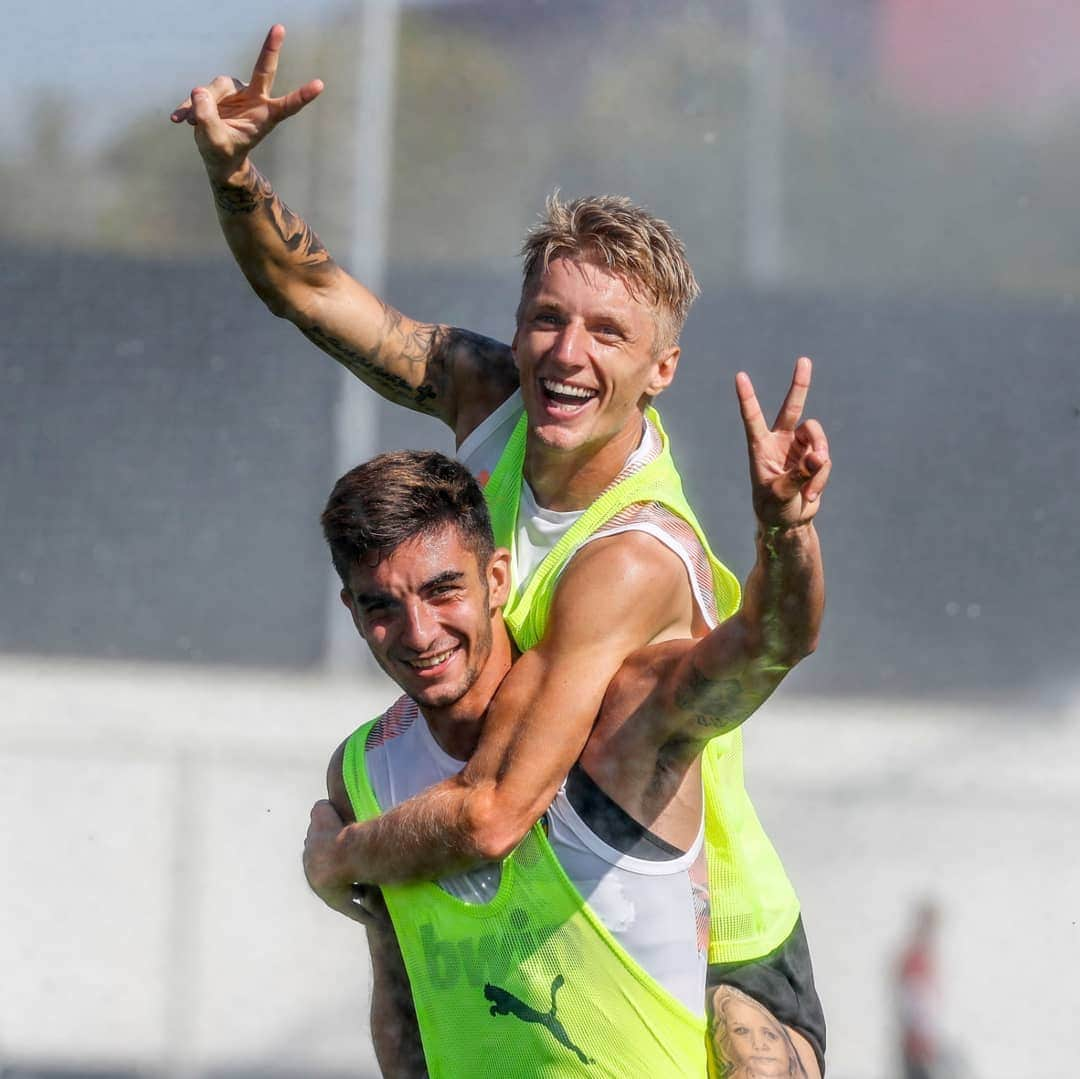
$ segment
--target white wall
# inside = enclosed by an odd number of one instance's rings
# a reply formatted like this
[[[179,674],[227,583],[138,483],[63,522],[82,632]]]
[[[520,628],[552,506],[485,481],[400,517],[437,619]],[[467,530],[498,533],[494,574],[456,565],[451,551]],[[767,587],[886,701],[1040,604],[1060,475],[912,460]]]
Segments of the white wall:
[[[91,665],[6,659],[0,663],[0,971],[0,1065],[24,1061],[140,1065],[183,1077],[226,1066],[271,1072],[375,1074],[367,1033],[368,968],[362,930],[325,910],[304,885],[299,859],[310,803],[322,794],[325,763],[335,745],[391,697],[385,685],[223,670]],[[944,906],[943,965],[946,1022],[979,1079],[1065,1073],[1061,1059],[1080,1060],[1080,1027],[1076,1026],[1080,878],[1076,821],[1080,815],[1080,711],[1051,717],[977,707],[812,701],[783,692],[746,728],[748,784],[800,892],[829,1025],[832,1079],[881,1079],[892,1074],[887,970],[915,898],[932,893]]]

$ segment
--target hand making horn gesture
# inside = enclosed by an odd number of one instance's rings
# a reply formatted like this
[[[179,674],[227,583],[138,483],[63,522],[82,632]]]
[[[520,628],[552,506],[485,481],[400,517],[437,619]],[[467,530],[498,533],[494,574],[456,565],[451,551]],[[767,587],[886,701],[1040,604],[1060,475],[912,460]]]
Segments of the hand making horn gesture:
[[[212,178],[226,180],[242,169],[251,150],[281,121],[294,115],[321,93],[325,85],[318,79],[312,80],[288,94],[278,97],[271,96],[280,51],[285,35],[285,27],[277,23],[270,29],[258,57],[248,84],[229,76],[220,75],[205,87],[196,87],[186,101],[173,111],[170,118],[175,123],[187,122],[195,128],[195,141]]]
[[[800,421],[811,380],[812,365],[809,358],[801,357],[796,363],[790,387],[772,428],[767,425],[750,379],[745,371],[736,375],[736,387],[747,440],[754,510],[762,526],[786,528],[809,522],[816,515],[831,467],[827,439],[820,423],[811,419]]]

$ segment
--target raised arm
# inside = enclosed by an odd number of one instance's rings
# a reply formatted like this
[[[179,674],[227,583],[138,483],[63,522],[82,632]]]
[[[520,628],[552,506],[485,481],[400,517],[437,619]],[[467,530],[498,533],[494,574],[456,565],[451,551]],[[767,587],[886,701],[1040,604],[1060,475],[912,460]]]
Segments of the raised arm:
[[[690,753],[699,752],[703,742],[742,723],[773,691],[788,671],[815,648],[824,608],[824,574],[818,537],[813,522],[832,466],[823,427],[815,420],[800,421],[811,377],[810,359],[798,360],[789,390],[772,429],[767,426],[748,374],[737,375],[736,386],[747,442],[756,523],[756,560],[745,584],[742,607],[736,614],[692,646],[682,642],[668,651],[673,661],[653,666],[660,673],[649,707],[642,711],[653,728],[653,738],[678,738]]]
[[[352,881],[387,883],[445,876],[506,855],[544,812],[586,740],[611,677],[628,654],[653,639],[684,630],[691,616],[685,570],[679,558],[647,534],[628,533],[591,542],[577,554],[563,574],[553,602],[549,630],[544,640],[515,663],[490,706],[481,743],[463,772],[396,807],[377,820],[341,827],[324,806],[317,808],[308,837],[308,859],[318,858],[320,887]]]
[[[436,416],[453,428],[459,441],[516,388],[516,373],[508,346],[462,329],[412,320],[390,307],[341,269],[309,226],[286,206],[250,160],[251,151],[281,122],[294,115],[321,94],[325,86],[317,78],[281,97],[271,96],[285,28],[276,24],[268,33],[248,83],[224,75],[199,88],[170,115],[173,122],[191,125],[211,186],[223,234],[249,283],[274,314],[292,321],[306,337],[390,401]]]

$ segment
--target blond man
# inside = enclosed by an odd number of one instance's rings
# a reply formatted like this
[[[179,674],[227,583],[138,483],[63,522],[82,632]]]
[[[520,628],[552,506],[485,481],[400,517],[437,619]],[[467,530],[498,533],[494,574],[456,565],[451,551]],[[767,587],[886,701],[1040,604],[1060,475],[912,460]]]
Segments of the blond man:
[[[529,242],[516,334],[509,346],[451,326],[416,322],[389,307],[337,266],[309,227],[286,207],[250,161],[250,151],[280,122],[313,101],[324,88],[317,79],[280,98],[271,94],[284,27],[272,27],[247,84],[223,75],[195,91],[171,118],[192,124],[227,240],[249,282],[269,307],[388,399],[437,417],[452,429],[462,457],[480,478],[488,473],[496,540],[512,549],[514,583],[506,618],[523,652],[492,701],[479,745],[462,771],[371,821],[347,826],[324,804],[313,813],[308,848],[336,865],[343,894],[356,882],[387,884],[446,876],[507,856],[540,817],[584,745],[610,680],[629,654],[647,645],[700,635],[738,608],[738,583],[711,555],[682,493],[659,420],[646,406],[672,382],[679,359],[678,335],[697,288],[680,243],[666,225],[620,198],[604,198],[550,206],[548,220]],[[802,941],[798,903],[741,787],[741,743],[736,734],[717,737],[704,762],[713,912],[709,956],[728,977]],[[775,424],[770,430],[755,402],[747,423],[760,572],[771,574],[816,557],[818,540],[812,522],[831,466],[821,425],[800,418],[810,382],[810,361],[801,359]],[[702,677],[694,687],[704,725],[718,702],[765,699],[788,668],[783,655],[761,664],[759,642],[745,641],[746,660],[718,685]],[[824,1026],[795,1007],[778,1017],[821,1058]],[[810,1001],[813,980],[807,977],[765,1002],[778,1009],[786,998]],[[745,374],[736,380],[741,401],[754,397]],[[433,653],[418,662],[438,664],[447,658]],[[799,617],[781,607],[774,618]]]

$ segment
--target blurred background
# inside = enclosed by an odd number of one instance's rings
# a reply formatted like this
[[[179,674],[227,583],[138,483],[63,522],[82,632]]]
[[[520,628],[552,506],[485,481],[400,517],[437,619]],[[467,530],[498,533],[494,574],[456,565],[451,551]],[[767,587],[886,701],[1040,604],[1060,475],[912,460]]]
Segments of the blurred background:
[[[335,603],[316,518],[336,475],[379,449],[451,445],[435,422],[380,404],[256,299],[229,258],[188,128],[167,120],[192,87],[222,72],[246,77],[271,22],[289,27],[276,89],[323,77],[326,93],[271,136],[254,159],[343,264],[406,313],[510,339],[519,284],[518,243],[549,193],[623,192],[670,221],[683,237],[704,290],[687,323],[678,380],[660,402],[689,493],[720,555],[743,577],[753,561],[753,536],[733,372],[749,369],[766,409],[778,407],[797,354],[816,359],[809,411],[827,426],[836,467],[820,520],[830,601],[821,646],[746,729],[748,786],[799,890],[830,1029],[829,1072],[836,1079],[898,1077],[913,995],[933,999],[938,1078],[1070,1075],[1076,1070],[1080,783],[1080,505],[1074,491],[1080,468],[1080,8],[1070,0],[577,0],[344,4],[342,0],[190,2],[170,15],[118,0],[91,13],[61,0],[6,15],[0,135],[0,800],[0,1075],[7,1076],[373,1076],[367,1024],[368,962],[360,928],[331,917],[306,890],[298,863],[308,813],[334,745],[391,699]]]

